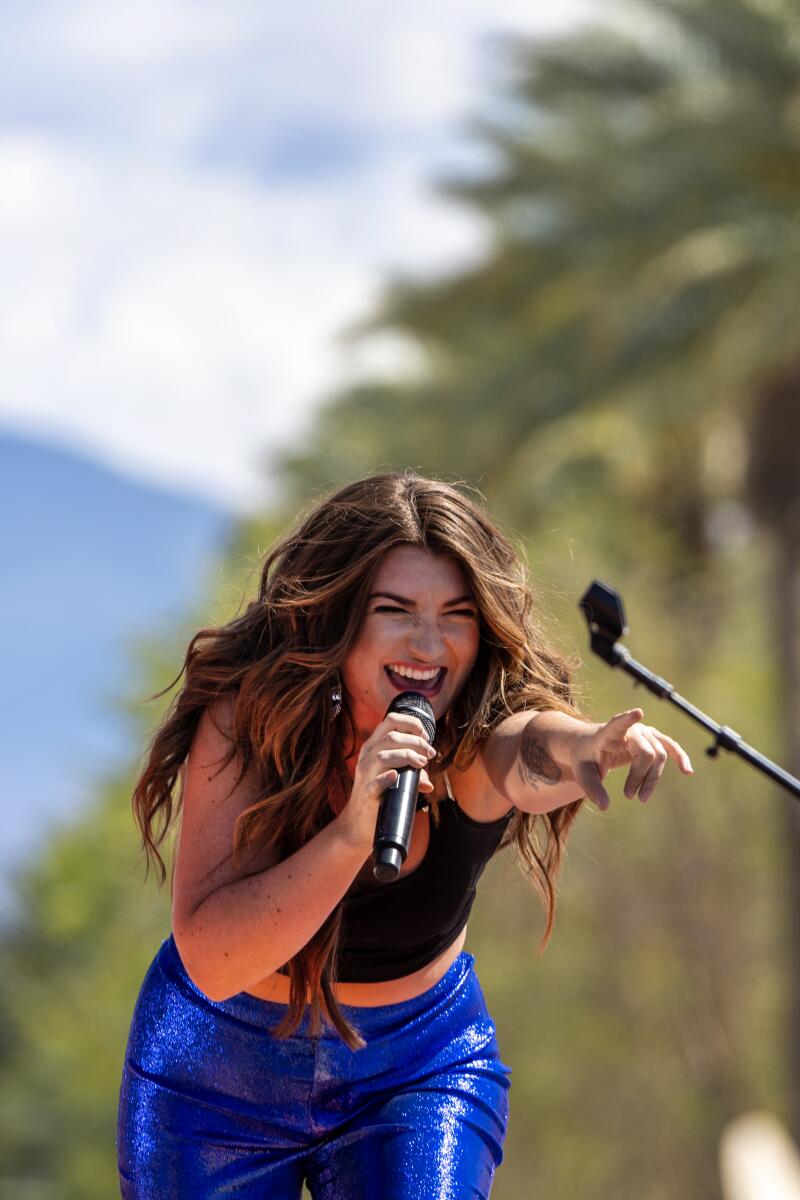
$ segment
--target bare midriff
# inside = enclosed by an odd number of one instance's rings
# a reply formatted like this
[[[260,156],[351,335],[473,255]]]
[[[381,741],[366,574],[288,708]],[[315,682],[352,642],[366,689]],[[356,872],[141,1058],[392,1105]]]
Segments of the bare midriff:
[[[465,927],[453,943],[428,965],[409,975],[388,981],[369,983],[340,983],[335,986],[335,994],[339,1003],[347,1005],[373,1007],[403,1002],[416,997],[434,986],[444,975],[463,949],[467,931]],[[288,1004],[289,1000],[290,981],[288,976],[274,973],[247,990],[248,994],[270,1001]]]

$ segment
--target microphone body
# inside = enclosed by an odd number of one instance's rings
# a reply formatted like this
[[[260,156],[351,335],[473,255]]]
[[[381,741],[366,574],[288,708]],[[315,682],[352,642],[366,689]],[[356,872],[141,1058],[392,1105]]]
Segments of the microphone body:
[[[373,847],[373,875],[380,882],[390,882],[397,877],[408,852],[419,787],[420,768],[407,767],[399,770],[397,783],[384,791],[381,797]],[[412,715],[422,721],[429,743],[434,739],[436,726],[433,710],[427,698],[416,692],[404,692],[395,697],[387,711],[387,716],[392,712]]]

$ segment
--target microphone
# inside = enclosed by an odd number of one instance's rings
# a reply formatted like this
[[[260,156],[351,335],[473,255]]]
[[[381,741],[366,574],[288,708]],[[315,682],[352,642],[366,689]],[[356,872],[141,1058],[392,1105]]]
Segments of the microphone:
[[[379,882],[390,882],[396,878],[408,854],[409,845],[419,786],[420,768],[406,767],[399,770],[397,783],[383,792],[381,797],[373,848],[373,875]],[[398,694],[392,701],[386,714],[399,713],[417,717],[423,724],[428,741],[432,743],[436,729],[434,712],[426,696],[410,691]]]

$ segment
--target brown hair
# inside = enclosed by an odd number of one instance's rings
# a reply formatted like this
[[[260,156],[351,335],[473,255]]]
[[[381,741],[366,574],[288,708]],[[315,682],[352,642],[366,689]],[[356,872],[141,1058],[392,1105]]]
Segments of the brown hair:
[[[247,844],[277,850],[282,861],[330,822],[329,781],[350,792],[341,745],[356,734],[345,693],[337,721],[346,737],[332,737],[337,675],[361,627],[372,579],[383,557],[393,547],[410,544],[455,557],[472,589],[480,615],[480,645],[474,668],[437,732],[438,770],[469,765],[483,739],[509,714],[526,709],[555,709],[581,717],[573,699],[569,663],[542,641],[524,566],[510,542],[480,506],[457,487],[409,472],[377,474],[344,486],[320,502],[264,558],[257,598],[238,616],[220,627],[202,629],[191,639],[180,674],[159,696],[170,690],[185,672],[185,681],[150,742],[147,762],[133,793],[133,808],[146,856],[158,859],[162,885],[167,874],[158,850],[173,817],[173,789],[204,710],[223,694],[234,697],[233,738],[221,770],[240,754],[239,783],[253,764],[260,778],[260,799],[236,818],[232,851],[238,871],[241,851]],[[364,1044],[338,1008],[334,993],[342,906],[338,904],[314,936],[289,962],[290,1002],[286,1016],[273,1032],[287,1037],[297,1028],[309,995],[312,1033],[319,1032],[323,1012],[351,1049]],[[515,812],[500,847],[516,843],[521,869],[545,902],[547,918],[540,951],[551,937],[556,907],[555,884],[567,836],[584,799],[543,815]],[[153,835],[157,813],[161,828]]]

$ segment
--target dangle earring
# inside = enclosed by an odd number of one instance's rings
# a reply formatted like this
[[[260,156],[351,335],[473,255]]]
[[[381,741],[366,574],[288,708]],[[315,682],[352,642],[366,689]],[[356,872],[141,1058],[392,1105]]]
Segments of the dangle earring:
[[[332,719],[334,720],[340,715],[342,704],[342,690],[340,677],[338,671],[331,691],[332,713]]]

